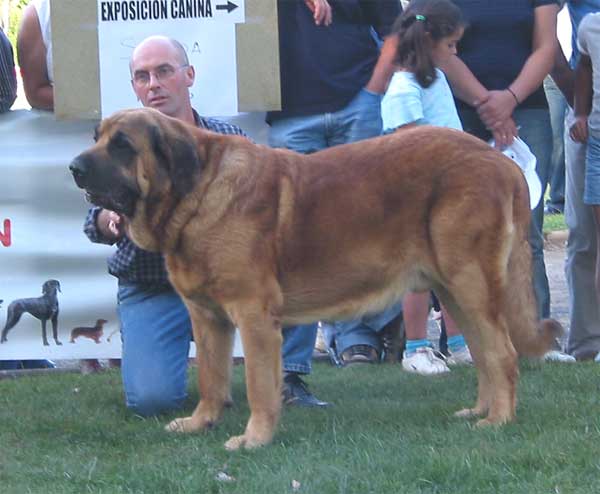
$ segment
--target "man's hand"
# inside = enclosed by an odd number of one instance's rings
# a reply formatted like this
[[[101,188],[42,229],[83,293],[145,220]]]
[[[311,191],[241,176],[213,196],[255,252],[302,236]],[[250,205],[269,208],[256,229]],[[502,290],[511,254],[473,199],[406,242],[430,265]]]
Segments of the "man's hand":
[[[321,25],[328,26],[332,23],[332,10],[327,0],[305,0],[305,3],[309,9],[313,14],[314,21],[317,26]]]
[[[569,133],[570,136],[574,141],[582,143],[588,140],[588,116],[577,116],[575,121],[570,128]]]
[[[518,136],[518,130],[512,118],[508,118],[508,119],[500,124],[497,124],[495,129],[490,129],[492,133],[495,144],[495,148],[502,150],[504,148],[512,144],[514,138]]]
[[[517,105],[516,99],[511,92],[507,90],[502,91],[494,90],[488,91],[488,97],[485,102],[479,102],[477,109],[478,115],[487,128],[494,131],[497,126],[501,126],[507,119],[511,118],[514,110]]]
[[[102,209],[98,215],[97,220],[97,226],[104,237],[115,241],[123,237],[125,233],[125,222],[122,216],[110,210]]]

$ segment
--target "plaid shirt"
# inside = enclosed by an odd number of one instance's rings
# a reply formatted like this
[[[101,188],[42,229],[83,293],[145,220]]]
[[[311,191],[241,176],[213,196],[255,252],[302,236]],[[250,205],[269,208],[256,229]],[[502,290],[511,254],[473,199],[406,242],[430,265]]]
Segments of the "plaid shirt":
[[[158,285],[164,285],[169,283],[163,257],[161,254],[146,251],[138,247],[128,238],[124,236],[116,242],[117,251],[108,258],[108,272],[124,282]],[[239,127],[214,119],[201,117],[194,111],[195,122],[198,127],[223,134],[246,135]],[[101,208],[93,207],[89,211],[84,224],[84,232],[93,243],[113,244],[115,242],[103,236],[97,227],[96,221]]]
[[[4,33],[0,28],[0,114],[9,110],[16,98],[17,92],[17,82],[12,47],[9,40]]]

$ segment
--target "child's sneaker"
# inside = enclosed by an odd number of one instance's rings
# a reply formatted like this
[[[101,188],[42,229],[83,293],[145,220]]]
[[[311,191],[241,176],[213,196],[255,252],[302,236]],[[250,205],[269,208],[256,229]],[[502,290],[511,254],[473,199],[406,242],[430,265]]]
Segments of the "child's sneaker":
[[[414,352],[408,355],[404,351],[402,362],[403,369],[409,372],[427,376],[442,374],[450,372],[450,370],[443,359],[430,347],[420,347]]]
[[[544,354],[543,359],[544,361],[549,362],[571,363],[575,363],[576,361],[575,357],[572,356],[559,350],[551,350]]]
[[[469,348],[466,346],[464,346],[458,350],[454,352],[450,352],[450,354],[447,360],[447,366],[460,365],[473,365],[473,360]]]

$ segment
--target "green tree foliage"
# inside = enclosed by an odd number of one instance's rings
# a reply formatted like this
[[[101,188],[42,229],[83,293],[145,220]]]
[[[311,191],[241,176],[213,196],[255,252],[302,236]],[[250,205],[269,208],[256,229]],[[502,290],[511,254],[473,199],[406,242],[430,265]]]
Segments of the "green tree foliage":
[[[29,0],[0,0],[3,2],[9,2],[9,12],[8,27],[5,26],[5,31],[13,46],[16,51],[16,42],[18,29],[21,21],[22,13],[25,7],[29,2]]]

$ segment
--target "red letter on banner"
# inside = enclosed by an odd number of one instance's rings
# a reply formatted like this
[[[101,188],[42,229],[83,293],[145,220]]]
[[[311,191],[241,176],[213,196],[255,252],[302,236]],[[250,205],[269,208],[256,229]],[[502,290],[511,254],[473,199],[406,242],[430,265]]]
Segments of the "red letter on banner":
[[[5,219],[4,222],[4,232],[0,231],[0,242],[3,246],[8,247],[11,245],[11,224],[10,219]]]

